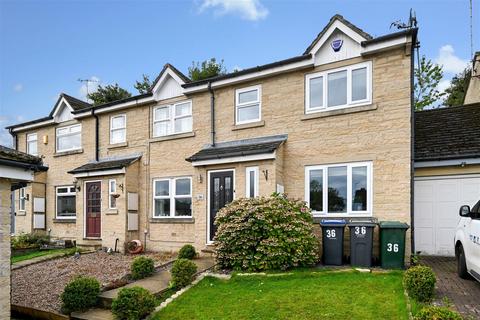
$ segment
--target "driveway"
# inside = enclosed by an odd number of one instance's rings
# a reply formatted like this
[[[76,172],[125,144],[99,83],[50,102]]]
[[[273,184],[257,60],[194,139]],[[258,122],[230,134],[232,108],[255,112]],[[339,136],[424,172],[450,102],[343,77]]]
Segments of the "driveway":
[[[433,269],[437,276],[436,293],[436,300],[441,301],[445,296],[454,305],[459,312],[467,318],[480,319],[480,283],[473,280],[466,280],[459,278],[456,272],[456,261],[454,257],[444,257],[422,256],[420,261],[424,264],[429,266]]]

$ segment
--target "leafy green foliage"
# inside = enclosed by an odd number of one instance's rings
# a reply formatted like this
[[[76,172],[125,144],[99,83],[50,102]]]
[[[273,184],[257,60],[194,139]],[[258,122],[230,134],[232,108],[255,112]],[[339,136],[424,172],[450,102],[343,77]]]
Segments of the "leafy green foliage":
[[[432,269],[427,266],[423,266],[419,265],[411,268],[406,271],[404,275],[403,282],[409,296],[419,302],[428,302],[432,300],[434,295],[434,290],[436,281],[436,277]]]
[[[134,259],[131,265],[131,274],[133,279],[141,279],[151,275],[155,271],[153,259],[147,257],[141,256]]]
[[[217,62],[216,58],[211,58],[210,60],[206,60],[202,62],[192,62],[192,66],[188,68],[189,76],[192,81],[196,81],[205,79],[213,77],[220,75],[225,74],[227,71],[224,65],[224,61]]]
[[[288,199],[278,194],[269,197],[251,198],[243,198],[234,201],[219,211],[216,218],[215,223],[218,227],[215,238],[217,263],[222,267],[237,270],[248,270],[253,271],[286,269],[294,267],[314,265],[318,260],[318,242],[313,233],[313,221],[310,209],[301,201]]]
[[[38,233],[22,233],[17,236],[11,238],[11,248],[15,250],[16,249],[22,249],[37,248],[41,247],[41,246],[49,243],[49,236]]]
[[[88,99],[92,100],[94,105],[99,105],[131,97],[131,93],[126,90],[122,88],[116,83],[113,85],[107,85],[105,86],[99,85],[96,91],[87,95]]]
[[[172,277],[172,286],[176,288],[181,288],[191,284],[197,271],[197,267],[195,263],[188,259],[177,259],[174,263],[171,271]]]
[[[189,244],[185,244],[180,250],[178,256],[179,259],[187,259],[192,260],[194,257],[195,259],[196,253],[195,248],[191,245]]]
[[[468,68],[456,75],[452,78],[450,86],[445,90],[446,96],[444,103],[447,106],[458,106],[464,104],[465,95],[467,91],[469,84],[471,76],[471,69]]]
[[[99,281],[94,278],[90,277],[82,276],[78,276],[71,281],[66,285],[62,294],[61,293],[62,309],[63,313],[69,313],[75,311],[82,311],[97,305],[98,297],[100,293],[100,285]]]
[[[422,56],[420,60],[420,65],[415,68],[414,73],[415,80],[414,87],[414,95],[415,111],[420,111],[440,100],[446,93],[438,91],[438,86],[443,76],[443,71],[442,66],[435,64],[430,60],[427,60],[425,56]]]
[[[136,287],[124,288],[119,291],[117,298],[114,299],[112,303],[112,312],[116,317],[118,319],[135,320],[139,320],[144,318],[155,310],[155,298],[148,290],[141,287],[135,286]]]
[[[148,75],[143,74],[142,76],[142,80],[140,81],[136,81],[134,88],[138,90],[139,94],[143,94],[148,93],[152,84],[150,80]]]
[[[462,320],[462,317],[456,312],[446,307],[432,306],[427,306],[420,310],[420,312],[413,318],[416,320]]]

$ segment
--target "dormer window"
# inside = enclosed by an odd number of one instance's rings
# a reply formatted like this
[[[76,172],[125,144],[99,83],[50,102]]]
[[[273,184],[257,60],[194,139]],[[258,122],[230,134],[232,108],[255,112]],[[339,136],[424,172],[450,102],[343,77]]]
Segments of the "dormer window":
[[[81,124],[74,125],[58,128],[56,130],[56,152],[63,152],[77,150],[81,149]]]

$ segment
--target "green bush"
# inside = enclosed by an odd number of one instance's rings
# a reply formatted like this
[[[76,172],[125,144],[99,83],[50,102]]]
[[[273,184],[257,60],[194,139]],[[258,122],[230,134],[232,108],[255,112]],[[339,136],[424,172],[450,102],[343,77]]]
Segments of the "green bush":
[[[189,244],[185,244],[180,250],[178,256],[179,259],[187,259],[192,260],[194,257],[195,259],[196,253],[195,248],[191,245]]]
[[[318,261],[318,242],[313,233],[313,219],[310,210],[303,201],[288,199],[276,193],[269,197],[251,198],[243,198],[234,201],[219,211],[216,218],[215,223],[218,227],[214,241],[216,246],[216,258],[219,265],[224,268],[239,270],[259,271],[266,270],[283,270],[294,267],[315,265]]]
[[[124,288],[119,291],[117,298],[114,299],[112,303],[112,312],[116,317],[117,319],[136,320],[142,319],[154,311],[155,307],[155,297],[146,289],[136,286],[137,287]]]
[[[134,259],[131,266],[131,270],[132,278],[135,279],[141,279],[151,275],[155,271],[153,259],[147,257],[141,256]]]
[[[71,281],[66,285],[62,294],[61,293],[62,309],[63,313],[69,313],[75,311],[82,311],[97,305],[98,297],[100,293],[100,285],[99,281],[94,278],[90,277],[82,276],[78,276]]]
[[[14,249],[23,249],[38,248],[42,246],[42,245],[49,244],[49,236],[38,233],[22,233],[17,236],[11,238],[11,248]]]
[[[428,302],[432,300],[434,295],[434,290],[436,281],[436,277],[433,271],[430,267],[420,265],[411,268],[406,271],[403,278],[404,285],[406,290],[410,297],[420,302]]]
[[[422,309],[414,318],[416,320],[462,320],[462,317],[456,312],[446,307],[431,306],[427,306]]]
[[[172,283],[173,287],[179,288],[184,287],[191,284],[197,271],[197,267],[195,263],[190,260],[186,259],[177,259],[174,263],[171,271],[172,277]]]

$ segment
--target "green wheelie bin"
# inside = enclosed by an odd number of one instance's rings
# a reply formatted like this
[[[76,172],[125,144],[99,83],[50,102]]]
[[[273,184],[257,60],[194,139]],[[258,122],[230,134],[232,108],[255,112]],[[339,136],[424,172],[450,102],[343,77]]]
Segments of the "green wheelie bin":
[[[404,269],[405,265],[404,259],[405,255],[405,246],[406,232],[409,227],[408,224],[397,221],[383,221],[379,223],[380,233],[380,257],[381,267],[387,269]]]

